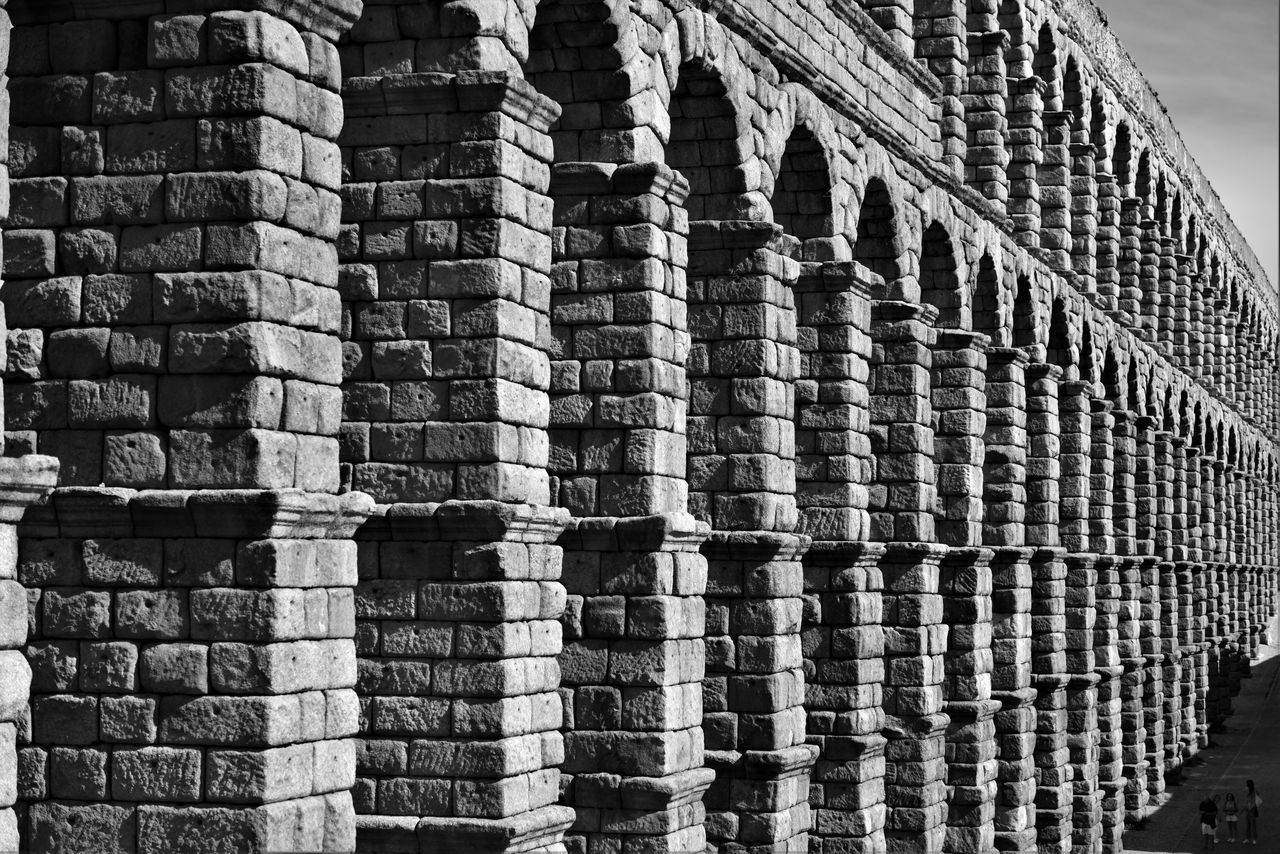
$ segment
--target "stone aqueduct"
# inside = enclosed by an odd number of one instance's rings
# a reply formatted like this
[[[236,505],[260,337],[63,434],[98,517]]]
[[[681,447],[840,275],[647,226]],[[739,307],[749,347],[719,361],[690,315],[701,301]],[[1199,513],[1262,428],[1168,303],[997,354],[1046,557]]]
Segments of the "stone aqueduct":
[[[699,852],[1112,852],[1223,720],[1277,601],[1277,294],[1135,68],[1088,0],[635,0],[232,0],[10,0],[3,302],[7,320],[0,654],[0,848],[60,851]]]

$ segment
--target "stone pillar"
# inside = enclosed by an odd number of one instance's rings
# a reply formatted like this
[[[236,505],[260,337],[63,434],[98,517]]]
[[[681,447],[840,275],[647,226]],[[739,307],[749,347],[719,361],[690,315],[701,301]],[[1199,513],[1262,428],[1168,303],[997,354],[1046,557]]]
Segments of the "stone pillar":
[[[1259,580],[1263,531],[1260,518],[1260,510],[1262,503],[1262,493],[1259,482],[1253,471],[1249,470],[1245,479],[1247,490],[1245,505],[1248,515],[1248,528],[1246,532],[1247,555],[1248,591],[1247,611],[1248,629],[1246,664],[1251,660],[1258,657],[1261,633],[1266,626],[1259,609],[1260,591]]]
[[[1009,37],[1006,31],[971,33],[968,38],[969,67],[966,91],[962,98],[967,132],[965,159],[965,183],[1004,210],[1009,197],[1009,151],[1007,147],[1008,123],[1006,118],[1007,80],[1005,53],[1009,46]]]
[[[992,561],[993,597],[993,697],[1002,704],[995,720],[999,742],[999,795],[996,811],[997,848],[1007,851],[1034,851],[1036,846],[1034,757],[1036,718],[1033,705],[1038,692],[1031,685],[1032,665],[1031,599],[1032,595],[1031,549],[1025,546],[1027,440],[1026,353],[1020,349],[989,349],[987,385],[987,427],[985,435],[983,543],[994,550]]]
[[[1157,335],[1158,347],[1165,357],[1181,368],[1186,365],[1179,352],[1180,336],[1185,329],[1185,298],[1179,291],[1179,263],[1175,255],[1175,249],[1178,243],[1172,236],[1162,236],[1159,241],[1158,289],[1160,297],[1160,304],[1157,319]]]
[[[1159,520],[1161,482],[1159,478],[1154,419],[1140,415],[1135,422],[1135,550],[1139,556],[1139,656],[1144,662],[1142,709],[1145,740],[1143,745],[1146,773],[1145,784],[1149,803],[1164,793],[1164,760],[1165,726],[1163,711],[1163,696],[1165,692],[1161,625],[1165,610],[1161,592],[1162,579]]]
[[[1239,410],[1241,406],[1240,366],[1239,362],[1240,344],[1238,337],[1239,312],[1231,308],[1229,303],[1225,303],[1227,309],[1222,315],[1223,331],[1219,345],[1219,354],[1222,367],[1222,385],[1218,392],[1231,408]]]
[[[1124,669],[1122,689],[1122,713],[1125,790],[1125,821],[1134,824],[1144,818],[1147,804],[1143,688],[1146,672],[1141,650],[1141,620],[1142,558],[1137,554],[1136,531],[1136,491],[1137,429],[1135,413],[1127,410],[1115,410],[1114,415],[1114,473],[1112,513],[1115,537],[1120,601],[1118,640],[1120,663]]]
[[[12,851],[25,850],[30,844],[30,837],[23,832],[29,825],[27,816],[30,804],[24,803],[15,810],[18,797],[29,798],[32,793],[25,779],[25,770],[48,756],[47,751],[19,750],[19,740],[31,741],[31,697],[34,669],[29,662],[32,650],[39,648],[29,644],[30,619],[28,609],[29,592],[21,580],[18,524],[29,507],[45,498],[56,483],[59,462],[51,457],[28,454],[23,457],[0,457],[0,599],[5,609],[5,636],[0,646],[0,665],[5,675],[0,700],[0,782],[4,793],[0,800],[0,847]],[[64,642],[64,648],[72,662],[76,661],[75,641]],[[74,675],[69,675],[67,687],[74,688]],[[70,758],[77,752],[72,748]],[[7,39],[7,31],[0,42]],[[96,728],[91,734],[96,739]]]
[[[0,457],[0,601],[5,606],[4,637],[0,644],[0,667],[5,675],[0,696],[0,793],[0,849],[17,851],[23,844],[19,831],[20,821],[15,806],[18,793],[18,737],[21,730],[29,739],[32,672],[24,651],[29,629],[27,593],[19,581],[19,547],[17,524],[29,507],[43,499],[56,484],[60,464],[55,458],[31,454],[19,455],[23,449],[10,444],[7,457]],[[10,23],[7,11],[0,9],[0,55],[10,56]],[[10,186],[8,145],[0,148],[0,179],[6,188]],[[7,129],[11,126],[8,97],[0,100],[0,127]],[[9,193],[0,195],[0,221],[7,220],[10,214]],[[21,349],[13,347],[23,339],[20,332],[16,340],[12,339],[8,349],[10,360]],[[0,64],[0,91],[7,90],[6,68]],[[7,369],[29,367],[16,360],[7,364]],[[4,319],[0,317],[0,334],[9,334]],[[0,285],[0,299],[7,297],[5,286]],[[4,450],[3,437],[0,433],[0,450]]]
[[[1121,202],[1118,185],[1113,175],[1100,171],[1096,174],[1097,198],[1096,267],[1096,304],[1105,311],[1112,312],[1119,310],[1120,288],[1119,260],[1120,250],[1120,222]]]
[[[816,541],[805,555],[806,601],[805,660],[813,668],[806,685],[807,742],[820,750],[809,792],[814,815],[810,843],[840,851],[846,844],[858,850],[883,851],[885,847],[885,712],[882,702],[884,675],[884,636],[880,561],[884,550],[883,544]]]
[[[559,113],[556,105],[510,72],[448,72],[402,76],[381,74],[375,65],[351,62],[343,91],[348,117],[341,140],[348,167],[341,248],[343,296],[349,315],[343,436],[344,478],[382,504],[377,519],[361,531],[362,579],[358,592],[364,744],[358,766],[359,848],[368,851],[504,851],[559,845],[575,811],[558,803],[563,748],[559,626],[566,603],[559,538],[570,520],[568,510],[550,507],[548,417],[552,202],[547,194],[552,151],[547,129]],[[385,17],[370,13],[362,24],[356,52],[374,48]],[[402,38],[428,38],[421,22],[405,17]]]
[[[805,743],[804,683],[801,638],[803,575],[801,560],[810,538],[797,534],[794,421],[794,386],[799,365],[792,287],[800,268],[788,255],[795,243],[770,222],[691,222],[689,303],[694,345],[688,361],[691,392],[688,449],[691,511],[711,524],[711,535],[703,549],[708,562],[706,641],[708,651],[703,696],[707,762],[717,776],[706,796],[708,840],[718,845],[801,846],[811,823],[807,784],[818,749]]]
[[[1177,297],[1175,301],[1175,338],[1178,347],[1185,347],[1182,365],[1185,372],[1194,380],[1200,380],[1205,370],[1205,348],[1203,287],[1202,276],[1195,270],[1195,256],[1178,254],[1176,258],[1178,262]]]
[[[1202,747],[1200,733],[1205,721],[1205,697],[1201,691],[1207,680],[1207,655],[1204,648],[1205,632],[1204,603],[1199,587],[1203,574],[1203,558],[1204,532],[1202,512],[1200,449],[1177,437],[1174,441],[1176,467],[1181,460],[1180,476],[1174,475],[1185,490],[1186,524],[1185,550],[1180,552],[1175,548],[1176,570],[1178,594],[1178,621],[1180,650],[1183,656],[1182,679],[1183,704],[1179,738],[1186,758],[1196,755]]]
[[[1220,534],[1218,527],[1219,508],[1218,503],[1216,461],[1206,453],[1199,458],[1200,468],[1202,558],[1196,580],[1197,614],[1202,623],[1204,632],[1202,644],[1205,660],[1203,675],[1197,686],[1198,698],[1203,701],[1203,713],[1199,716],[1198,727],[1202,747],[1209,745],[1209,732],[1220,723],[1219,710],[1220,696],[1219,675],[1221,659],[1217,575],[1219,562]]]
[[[992,698],[992,590],[989,549],[960,547],[950,549],[942,560],[940,585],[947,636],[946,678],[943,687],[946,712],[950,722],[946,735],[947,828],[942,850],[951,854],[995,851],[995,804],[997,796],[998,749],[995,717],[1002,705]]]
[[[881,544],[861,542],[868,534],[867,491],[872,465],[869,430],[870,293],[875,275],[855,262],[804,263],[797,287],[800,322],[801,379],[797,384],[797,497],[800,531],[815,540],[804,558],[805,590],[804,656],[806,669],[805,702],[808,743],[820,749],[809,798],[814,810],[810,844],[838,849],[847,845],[884,850],[885,720],[881,701],[884,679]]]
[[[1067,853],[1071,848],[1073,799],[1073,777],[1068,740],[1068,681],[1066,631],[1067,566],[1059,535],[1062,443],[1059,398],[1060,367],[1033,361],[1026,370],[1028,447],[1026,541],[1035,551],[1031,554],[1032,584],[1031,611],[1033,684],[1036,689],[1036,818],[1038,851]]]
[[[1043,113],[1044,143],[1041,162],[1036,173],[1040,204],[1040,246],[1044,253],[1041,257],[1052,270],[1066,273],[1072,270],[1072,237],[1071,208],[1073,203],[1071,184],[1071,155],[1070,151],[1072,114],[1064,111]]]
[[[1071,268],[1076,275],[1080,291],[1088,297],[1097,293],[1098,247],[1097,239],[1099,208],[1099,187],[1096,175],[1096,147],[1088,142],[1088,131],[1083,127],[1077,127],[1072,133],[1069,149],[1070,173]]]
[[[945,329],[936,331],[936,342],[932,350],[931,403],[934,414],[934,455],[940,515],[935,524],[938,541],[950,546],[971,547],[981,543],[983,504],[983,436],[986,425],[985,375],[987,370],[986,350],[989,339],[985,335],[966,331]]]
[[[1222,287],[1214,288],[1213,313],[1214,369],[1209,384],[1211,391],[1219,398],[1230,403],[1232,391],[1230,372],[1230,356],[1231,344],[1228,322],[1229,303],[1221,297]]]
[[[673,850],[706,846],[701,796],[715,774],[705,767],[701,718],[706,560],[698,549],[710,530],[687,514],[685,425],[686,381],[682,355],[689,339],[685,315],[686,181],[663,164],[560,163],[552,169],[551,194],[557,207],[552,235],[550,469],[556,502],[578,517],[564,537],[567,600],[561,693],[567,718],[561,804],[575,807],[579,818],[569,834],[577,845],[664,845]],[[644,664],[608,667],[609,661],[642,660]],[[623,810],[628,818],[616,821],[613,810]]]
[[[931,401],[936,425],[934,444],[941,518],[937,522],[938,540],[950,547],[941,565],[940,589],[943,595],[943,619],[947,629],[943,698],[950,723],[946,736],[947,823],[944,852],[988,852],[994,848],[994,813],[997,790],[997,749],[994,717],[1002,705],[992,699],[992,615],[991,550],[975,547],[981,542],[983,438],[985,423],[986,336],[961,330],[937,330],[933,356]]]
[[[948,719],[943,710],[944,653],[946,640],[938,566],[947,549],[934,543],[935,474],[932,461],[933,437],[930,397],[930,341],[933,310],[903,302],[877,301],[872,305],[871,436],[876,468],[869,501],[872,539],[886,543],[881,565],[884,583],[886,759],[887,851],[940,853],[945,837],[946,806],[944,740]]]
[[[1043,96],[1046,84],[1038,76],[1007,80],[1010,106],[1007,111],[1009,131],[1007,143],[1011,159],[1008,166],[1009,184],[1009,197],[1007,209],[1013,224],[1013,236],[1018,245],[1028,249],[1040,248],[1041,206],[1037,175],[1043,156],[1044,145],[1043,112]]]
[[[700,850],[706,845],[702,796],[714,779],[714,772],[704,766],[702,705],[707,560],[700,551],[709,529],[685,514],[577,519],[560,542],[565,551],[563,581],[570,594],[563,624],[564,649],[559,658],[565,730],[560,803],[574,807],[578,816],[569,834],[588,847],[646,845],[669,851]]]
[[[1142,263],[1140,234],[1141,210],[1141,200],[1129,196],[1120,200],[1116,213],[1117,258],[1116,265],[1117,273],[1119,322],[1143,340],[1147,338],[1142,334],[1143,298],[1141,274]]]
[[[1156,481],[1158,497],[1156,531],[1156,554],[1159,560],[1160,617],[1157,667],[1162,669],[1162,695],[1158,698],[1164,723],[1163,760],[1166,780],[1177,780],[1183,761],[1183,749],[1180,737],[1184,700],[1183,696],[1181,610],[1178,585],[1177,562],[1186,556],[1187,529],[1184,442],[1169,431],[1156,432]]]
[[[1102,798],[1099,783],[1098,675],[1094,650],[1097,619],[1097,556],[1090,551],[1091,412],[1090,401],[1091,383],[1074,380],[1059,383],[1060,444],[1059,479],[1060,512],[1058,533],[1065,550],[1066,583],[1065,596],[1065,657],[1067,674],[1067,743],[1070,761],[1072,802],[1071,819],[1071,845],[1074,850],[1096,851],[1101,841]]]
[[[1114,854],[1120,851],[1125,817],[1124,791],[1125,787],[1121,689],[1122,666],[1119,645],[1121,609],[1120,561],[1117,557],[1112,511],[1115,476],[1113,403],[1095,399],[1091,401],[1091,462],[1089,512],[1091,549],[1099,555],[1096,561],[1097,583],[1094,657],[1100,680],[1097,687],[1097,712],[1099,735],[1099,785],[1102,796],[1101,840],[1103,853]]]
[[[370,511],[364,495],[337,496],[341,363],[337,257],[342,111],[336,40],[355,21],[358,3],[295,5],[244,3],[235,11],[148,17],[145,11],[65,3],[67,23],[48,25],[37,6],[16,10],[13,149],[23,153],[13,196],[23,210],[6,231],[10,275],[3,294],[10,321],[30,343],[28,382],[7,389],[23,444],[63,458],[63,486],[44,510],[29,517],[18,572],[29,590],[33,633],[27,648],[36,687],[22,760],[23,836],[34,850],[196,851],[223,845],[242,850],[353,850],[355,841],[351,794],[358,713],[354,644],[355,527]]]
[[[1164,295],[1161,290],[1160,273],[1161,236],[1159,223],[1155,220],[1151,205],[1143,203],[1138,208],[1138,227],[1139,256],[1138,287],[1141,292],[1141,311],[1135,330],[1139,338],[1158,350],[1164,347],[1159,335],[1159,317],[1164,301]]]

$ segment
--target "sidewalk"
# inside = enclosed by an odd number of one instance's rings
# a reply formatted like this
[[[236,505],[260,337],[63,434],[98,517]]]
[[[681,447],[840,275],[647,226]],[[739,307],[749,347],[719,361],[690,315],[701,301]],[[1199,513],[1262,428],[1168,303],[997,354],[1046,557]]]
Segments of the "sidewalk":
[[[1252,678],[1242,680],[1240,694],[1233,699],[1234,714],[1226,721],[1225,731],[1212,735],[1212,746],[1199,754],[1204,762],[1184,769],[1181,783],[1167,788],[1167,801],[1152,813],[1142,829],[1131,830],[1124,836],[1125,851],[1153,854],[1194,854],[1202,850],[1197,807],[1206,793],[1234,792],[1242,804],[1246,779],[1252,779],[1264,801],[1259,822],[1259,841],[1257,846],[1226,842],[1225,823],[1220,819],[1217,852],[1253,852],[1273,854],[1280,851],[1280,823],[1275,820],[1280,803],[1280,646],[1280,633],[1273,619],[1269,636],[1272,644],[1261,647],[1261,657],[1252,664]],[[1245,824],[1241,817],[1241,835]]]

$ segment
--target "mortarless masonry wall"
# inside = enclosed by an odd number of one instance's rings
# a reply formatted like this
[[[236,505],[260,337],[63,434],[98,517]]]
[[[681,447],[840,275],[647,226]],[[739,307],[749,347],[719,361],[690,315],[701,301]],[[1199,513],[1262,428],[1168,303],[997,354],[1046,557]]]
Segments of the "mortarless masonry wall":
[[[1100,13],[1086,0],[802,0],[700,4],[598,0],[420,0],[7,2],[3,112],[4,463],[0,471],[0,851],[340,851],[514,854],[993,854],[1111,854],[1224,720],[1277,605],[1280,396],[1277,293]]]

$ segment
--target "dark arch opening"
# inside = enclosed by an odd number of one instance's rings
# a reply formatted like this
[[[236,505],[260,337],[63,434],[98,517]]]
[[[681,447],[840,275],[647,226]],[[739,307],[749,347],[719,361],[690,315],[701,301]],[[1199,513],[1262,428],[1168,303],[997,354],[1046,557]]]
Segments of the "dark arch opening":
[[[771,202],[774,220],[788,234],[802,240],[831,236],[833,232],[832,197],[828,163],[825,151],[811,131],[802,125],[797,125],[788,140],[780,164]]]
[[[1067,319],[1067,307],[1064,299],[1060,297],[1053,301],[1049,326],[1047,349],[1047,360],[1049,364],[1056,365],[1066,371],[1072,366],[1069,326]]]
[[[959,329],[963,327],[963,294],[949,235],[943,226],[934,221],[924,233],[920,265],[921,304],[934,306],[938,311],[936,325],[941,328]]]
[[[1147,385],[1141,382],[1138,367],[1138,359],[1130,358],[1128,364],[1126,387],[1128,391],[1129,405],[1134,411],[1143,414],[1149,414],[1149,410],[1147,398]]]
[[[1064,77],[1064,85],[1063,108],[1071,113],[1073,120],[1073,129],[1086,130],[1086,122],[1085,110],[1086,102],[1083,83],[1075,58],[1069,58],[1066,65],[1066,71]]]
[[[853,257],[884,279],[886,283],[895,282],[901,275],[899,264],[892,198],[885,183],[876,177],[867,182],[858,220],[856,242],[853,248]],[[883,294],[872,294],[877,298],[883,298]]]
[[[1095,355],[1091,327],[1087,320],[1082,323],[1082,331],[1080,355],[1080,377],[1082,381],[1092,383],[1095,379]]]
[[[1056,42],[1054,38],[1052,27],[1046,22],[1040,27],[1036,52],[1033,62],[1033,73],[1044,81],[1046,85],[1043,99],[1045,111],[1059,111],[1063,109],[1062,85],[1059,73]]]
[[[1146,149],[1139,154],[1133,194],[1145,204],[1154,204],[1153,185],[1150,150]]]
[[[1122,122],[1117,128],[1112,168],[1122,195],[1126,195],[1130,188],[1131,174],[1132,144],[1128,125]]]
[[[1125,399],[1125,393],[1120,376],[1120,369],[1113,349],[1108,348],[1103,365],[1101,380],[1106,398],[1114,402],[1118,406],[1122,405]]]
[[[1013,347],[1027,347],[1036,344],[1036,317],[1034,309],[1034,285],[1032,280],[1025,276],[1018,276],[1016,284],[1016,290],[1013,315]]]
[[[740,165],[743,161],[736,112],[719,74],[712,69],[693,63],[685,63],[680,67],[678,84],[672,94],[669,108],[671,119],[670,139],[666,147],[667,164],[681,173],[691,187],[685,205],[690,220],[736,220],[742,195],[746,190],[745,177]]]
[[[1169,190],[1166,176],[1159,174],[1155,183],[1155,218],[1159,225],[1162,235],[1171,235],[1172,221],[1170,207]]]
[[[583,2],[560,2],[546,0],[538,4],[534,24],[529,35],[529,55],[522,68],[526,78],[537,90],[559,103],[563,111],[550,130],[556,163],[579,161],[612,161],[631,147],[607,144],[606,138],[610,136],[602,116],[615,103],[625,98],[629,90],[627,81],[619,81],[619,56],[615,48],[619,37],[618,27],[610,18],[609,6],[598,0]]]
[[[994,262],[989,254],[984,253],[979,262],[972,295],[971,317],[973,329],[996,339],[1000,328],[1000,277]]]
[[[1090,139],[1095,147],[1094,157],[1096,171],[1100,173],[1109,173],[1113,167],[1110,161],[1107,134],[1107,118],[1104,98],[1100,93],[1095,92],[1091,99],[1090,132]]]

